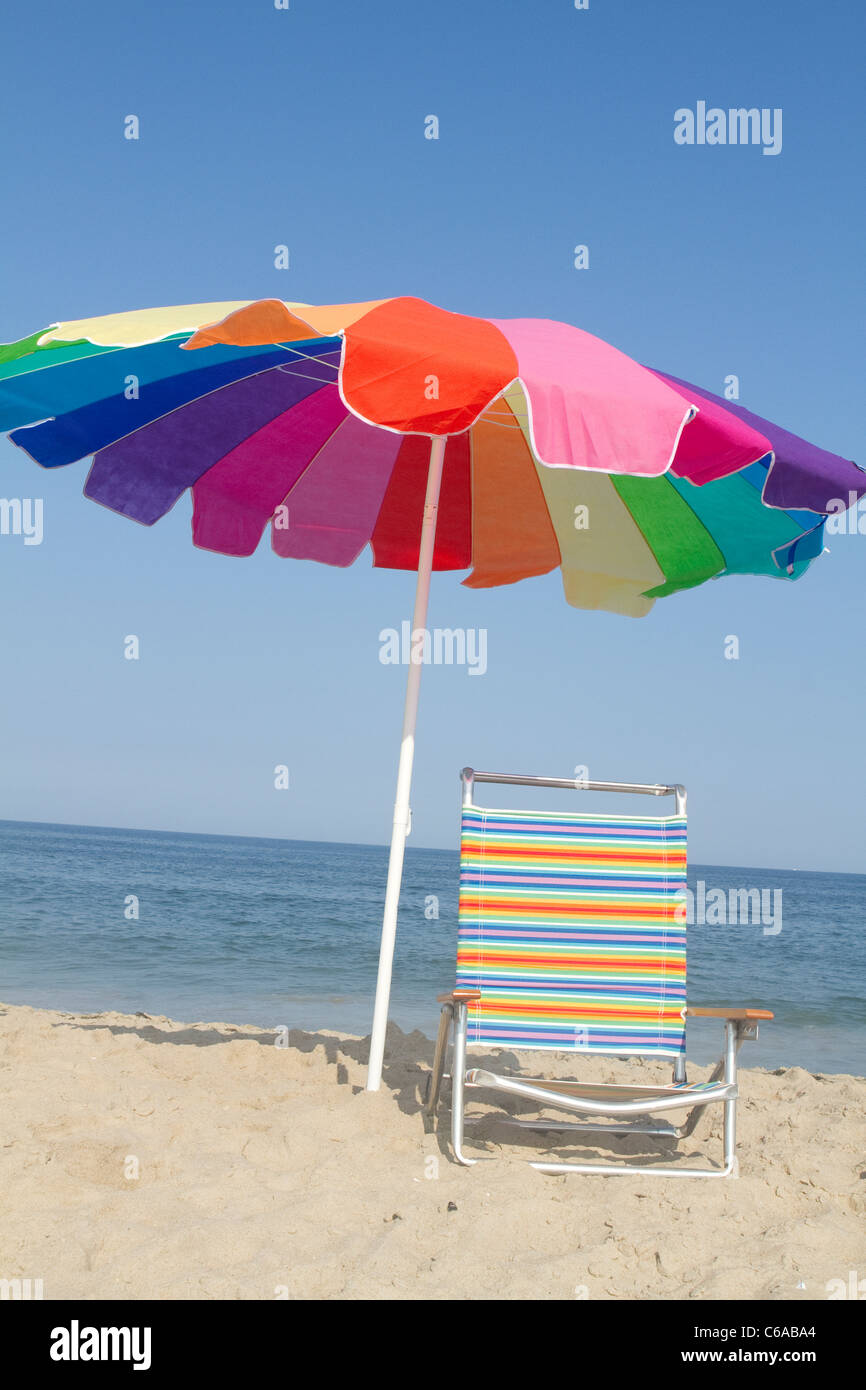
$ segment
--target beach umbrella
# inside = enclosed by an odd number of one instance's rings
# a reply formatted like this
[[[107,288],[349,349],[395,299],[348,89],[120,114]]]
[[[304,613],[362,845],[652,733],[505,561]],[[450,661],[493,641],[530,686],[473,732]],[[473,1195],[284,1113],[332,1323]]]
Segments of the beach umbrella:
[[[227,555],[251,555],[268,527],[276,554],[348,567],[370,543],[374,566],[418,571],[412,633],[424,633],[432,570],[471,570],[463,583],[481,589],[560,569],[569,604],[640,617],[661,597],[729,573],[797,579],[822,550],[824,520],[866,494],[866,474],[854,464],[809,443],[734,403],[644,365],[577,327],[548,320],[490,319],[452,313],[416,298],[400,297],[353,304],[317,306],[270,300],[179,306],[62,322],[0,349],[0,429],[47,469],[94,455],[84,490],[90,499],[149,526],[191,489],[193,543]],[[417,642],[409,663],[367,1087],[380,1085],[412,771],[423,645]]]

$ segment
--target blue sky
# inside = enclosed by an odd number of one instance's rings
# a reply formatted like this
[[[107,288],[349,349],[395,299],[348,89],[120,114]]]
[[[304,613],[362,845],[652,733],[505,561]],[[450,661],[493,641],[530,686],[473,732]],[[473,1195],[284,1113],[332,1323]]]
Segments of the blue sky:
[[[580,12],[567,0],[418,4],[295,0],[282,12],[265,0],[135,6],[48,3],[6,9],[3,111],[5,207],[0,264],[0,339],[13,339],[56,320],[141,306],[269,296],[325,303],[409,293],[470,314],[563,318],[607,339],[640,360],[718,391],[735,372],[744,404],[834,451],[863,460],[863,5],[733,1],[725,6],[597,0]],[[385,843],[390,827],[405,670],[379,663],[379,632],[411,614],[412,575],[372,570],[365,555],[350,572],[274,558],[266,545],[249,561],[209,555],[190,546],[188,500],[150,531],[83,501],[84,464],[46,474],[5,440],[0,443],[0,496],[44,498],[44,543],[0,536],[3,748],[0,817]],[[474,594],[449,573],[434,577],[430,625],[487,629],[488,674],[437,666],[424,671],[412,844],[456,844],[458,769],[464,764],[566,776],[580,763],[598,778],[683,781],[689,786],[691,852],[696,861],[863,871],[865,537],[844,535],[799,583],[729,578],[664,600],[642,621],[568,609],[558,575]],[[674,144],[674,111],[697,104],[783,108],[783,152]],[[123,638],[140,637],[141,660],[123,660]],[[140,141],[122,138],[126,115],[140,116]],[[573,269],[575,244],[590,246],[590,269]],[[273,768],[290,766],[290,790],[274,790]],[[273,247],[290,246],[290,270],[274,269]],[[439,141],[423,138],[428,114],[440,118]],[[723,657],[728,634],[740,638],[739,661]]]

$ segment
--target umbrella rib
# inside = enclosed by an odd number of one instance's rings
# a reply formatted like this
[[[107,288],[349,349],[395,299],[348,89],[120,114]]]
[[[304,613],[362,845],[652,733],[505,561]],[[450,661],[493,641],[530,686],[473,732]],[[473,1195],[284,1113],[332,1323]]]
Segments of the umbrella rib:
[[[279,372],[295,377],[319,382],[323,384],[334,384],[339,378],[339,363],[329,363],[323,360],[323,356],[304,352],[299,349],[286,344],[281,343],[275,345],[292,354],[302,362],[308,362],[327,367],[332,367],[335,373],[335,378],[323,378],[292,370],[294,364],[276,368]]]
[[[278,367],[274,368],[282,374],[290,375],[299,379],[304,379],[313,381],[323,385],[330,384],[336,384],[335,379],[327,378],[322,378],[306,373],[294,371],[287,367]]]
[[[323,363],[323,358],[333,352],[337,352],[337,347],[329,349],[327,353],[321,354],[306,353],[297,348],[285,343],[278,343],[273,345],[293,354],[302,360],[318,363]],[[324,365],[333,365],[335,370],[339,373],[339,364],[330,364],[324,363]]]

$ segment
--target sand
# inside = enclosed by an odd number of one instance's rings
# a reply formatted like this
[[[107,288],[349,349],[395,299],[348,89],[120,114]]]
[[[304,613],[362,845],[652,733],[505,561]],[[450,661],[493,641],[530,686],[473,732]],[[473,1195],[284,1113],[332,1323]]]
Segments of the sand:
[[[433,1047],[423,1035],[390,1029],[384,1088],[374,1095],[363,1091],[365,1041],[294,1031],[277,1047],[274,1031],[220,1024],[183,1024],[144,1015],[79,1015],[0,1005],[0,1082],[4,1131],[0,1151],[0,1279],[42,1279],[44,1298],[275,1299],[828,1299],[828,1282],[866,1276],[866,1078],[812,1075],[801,1069],[740,1071],[738,1180],[544,1176],[526,1166],[526,1137],[485,1123],[480,1133],[495,1161],[463,1169],[448,1159],[446,1107],[437,1133],[426,1131],[419,1098]],[[584,1079],[650,1081],[670,1074],[655,1064],[591,1058],[580,1065]],[[714,1108],[680,1149],[694,1163],[719,1160],[721,1107]],[[554,1058],[550,1074],[574,1075],[574,1058]],[[690,1068],[690,1079],[702,1079],[710,1069]]]

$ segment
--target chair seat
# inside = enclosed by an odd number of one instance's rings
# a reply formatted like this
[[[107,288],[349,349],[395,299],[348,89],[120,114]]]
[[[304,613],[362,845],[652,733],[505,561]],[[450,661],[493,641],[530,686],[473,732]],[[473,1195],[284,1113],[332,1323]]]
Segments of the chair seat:
[[[588,1083],[502,1076],[484,1069],[472,1068],[465,1073],[466,1084],[473,1087],[485,1087],[503,1091],[528,1099],[585,1113],[611,1115],[642,1114],[670,1109],[685,1108],[737,1098],[736,1084],[715,1081],[648,1086]]]
[[[592,1099],[642,1099],[666,1096],[676,1093],[688,1093],[717,1087],[718,1083],[713,1081],[651,1085],[628,1085],[616,1083],[594,1083],[518,1076],[511,1079],[554,1091],[579,1095]],[[467,1081],[471,1084],[476,1084],[469,1080],[473,1072],[467,1071]],[[477,1068],[473,1071],[480,1072],[486,1070]]]

